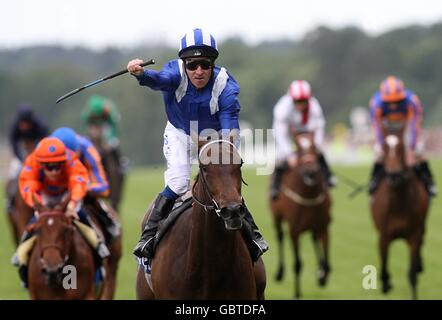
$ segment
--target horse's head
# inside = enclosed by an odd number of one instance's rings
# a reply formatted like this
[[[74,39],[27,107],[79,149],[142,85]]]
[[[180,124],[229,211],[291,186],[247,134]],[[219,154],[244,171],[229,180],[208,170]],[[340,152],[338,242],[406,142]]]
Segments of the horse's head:
[[[406,163],[406,158],[405,147],[403,139],[403,130],[391,130],[387,131],[384,137],[383,150],[383,157],[384,169],[387,176],[391,185],[396,186],[400,185],[404,181],[406,177],[406,172],[407,168]]]
[[[242,178],[241,173],[242,159],[237,149],[231,141],[225,140],[216,140],[208,142],[199,143],[199,163],[200,171],[195,186],[198,186],[200,200],[194,197],[196,202],[203,206],[205,210],[212,209],[223,219],[226,229],[231,230],[239,230],[242,226],[242,220],[244,216],[244,206],[241,191]]]
[[[318,178],[320,175],[320,166],[318,161],[317,150],[314,141],[314,132],[299,132],[294,134],[294,140],[296,145],[297,155],[297,164],[300,173],[306,185],[312,186],[317,184],[319,180]]]
[[[50,288],[60,284],[62,279],[62,270],[66,263],[69,257],[69,249],[71,245],[73,229],[71,218],[65,216],[65,212],[69,197],[65,200],[53,207],[48,207],[41,204],[34,198],[35,207],[37,214],[37,221],[35,225],[35,232],[37,236],[37,242],[36,246],[39,248],[42,271],[46,277],[47,282]]]
[[[88,122],[87,131],[87,135],[93,143],[98,149],[101,149],[103,145],[104,141],[103,137],[104,135],[104,127],[102,123],[102,122],[92,120]]]

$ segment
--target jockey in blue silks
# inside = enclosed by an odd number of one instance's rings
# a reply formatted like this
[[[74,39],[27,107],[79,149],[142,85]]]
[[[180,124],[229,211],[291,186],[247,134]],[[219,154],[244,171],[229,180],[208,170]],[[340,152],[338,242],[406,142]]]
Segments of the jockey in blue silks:
[[[141,238],[133,251],[136,256],[150,260],[153,258],[154,239],[159,222],[168,216],[177,198],[189,190],[191,173],[190,152],[192,142],[190,136],[194,134],[201,135],[205,129],[215,130],[225,136],[235,133],[238,139],[239,127],[238,118],[240,107],[238,96],[240,89],[238,83],[224,68],[215,65],[215,61],[219,54],[215,39],[211,34],[200,29],[193,29],[182,38],[178,55],[180,59],[167,62],[161,71],[145,70],[140,66],[142,60],[136,59],[129,62],[127,68],[130,73],[136,77],[140,85],[162,92],[168,120],[164,133],[164,141],[163,150],[167,163],[167,169],[164,175],[166,188],[156,198],[152,212],[142,233]],[[245,209],[245,218],[253,231],[253,245],[249,248],[252,258],[255,262],[269,247],[260,233],[248,209]],[[234,143],[239,147],[239,139]]]

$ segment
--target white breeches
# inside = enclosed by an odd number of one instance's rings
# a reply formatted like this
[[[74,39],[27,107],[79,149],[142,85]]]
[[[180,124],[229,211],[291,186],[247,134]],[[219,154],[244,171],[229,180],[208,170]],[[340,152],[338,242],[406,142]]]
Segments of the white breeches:
[[[164,133],[163,153],[167,162],[167,168],[164,174],[165,186],[169,186],[170,189],[178,195],[182,195],[189,189],[191,173],[191,163],[196,160],[195,157],[196,153],[190,150],[195,147],[189,135],[182,131],[174,127],[171,123],[167,122],[167,124]]]

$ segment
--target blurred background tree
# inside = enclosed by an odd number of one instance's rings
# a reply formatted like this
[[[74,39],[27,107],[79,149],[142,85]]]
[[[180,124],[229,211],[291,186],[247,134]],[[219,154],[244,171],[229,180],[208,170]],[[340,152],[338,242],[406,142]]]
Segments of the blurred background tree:
[[[402,78],[407,86],[418,94],[422,101],[425,112],[425,127],[434,126],[442,123],[442,41],[442,22],[428,27],[414,25],[393,30],[377,36],[370,36],[356,26],[337,29],[318,27],[298,41],[267,41],[254,46],[248,45],[240,38],[231,38],[219,44],[221,54],[216,64],[225,66],[240,84],[241,119],[249,121],[255,128],[271,128],[273,106],[293,79],[305,79],[311,82],[315,94],[320,100],[326,115],[328,133],[338,123],[348,124],[351,109],[355,106],[365,106],[381,80],[389,74],[394,74]],[[52,128],[62,125],[71,126],[81,132],[80,113],[88,97],[95,93],[109,97],[117,104],[122,116],[120,126],[122,150],[135,165],[163,163],[162,137],[166,119],[161,93],[139,86],[134,78],[128,75],[109,81],[87,90],[55,106],[56,99],[65,93],[86,83],[124,68],[129,60],[136,57],[147,59],[154,58],[157,64],[151,67],[158,71],[165,62],[176,57],[177,48],[156,45],[131,49],[107,48],[101,51],[94,51],[79,47],[67,48],[52,46],[42,46],[0,51],[0,135],[5,138],[12,118],[18,104],[28,101],[48,122]]]

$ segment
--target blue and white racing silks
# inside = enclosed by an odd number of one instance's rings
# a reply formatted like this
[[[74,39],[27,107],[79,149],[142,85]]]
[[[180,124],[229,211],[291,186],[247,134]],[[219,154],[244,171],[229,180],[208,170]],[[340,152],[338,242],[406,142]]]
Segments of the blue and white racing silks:
[[[213,129],[217,131],[224,129],[239,129],[238,117],[240,109],[240,105],[238,99],[240,88],[235,79],[223,68],[216,66],[212,77],[204,88],[198,90],[189,80],[184,69],[182,59],[178,59],[167,62],[161,71],[145,70],[143,75],[137,77],[140,85],[147,86],[153,89],[162,91],[168,120],[175,128],[183,130],[188,135],[190,135],[190,123],[194,121],[198,121],[198,134],[205,129]]]

